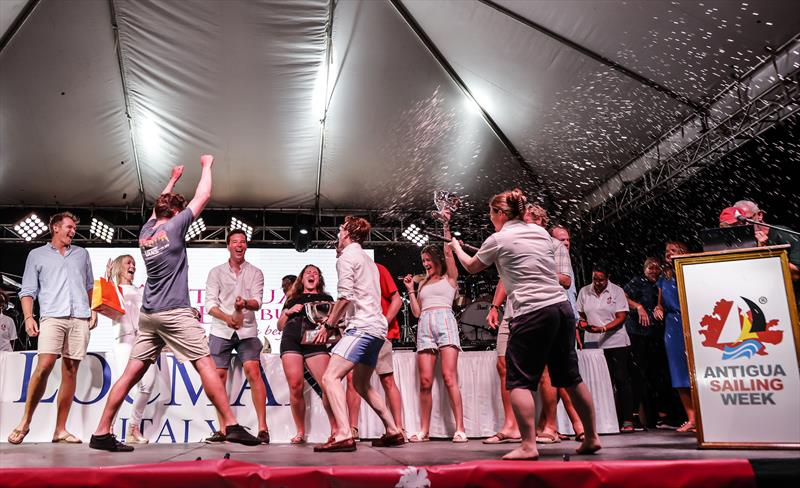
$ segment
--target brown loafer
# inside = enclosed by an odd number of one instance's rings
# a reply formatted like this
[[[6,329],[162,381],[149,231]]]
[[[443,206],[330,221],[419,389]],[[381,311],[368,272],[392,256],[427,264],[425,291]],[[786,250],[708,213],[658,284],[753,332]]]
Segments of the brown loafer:
[[[357,450],[355,442],[353,438],[349,438],[341,441],[336,441],[330,442],[320,445],[314,447],[314,452],[352,452]]]
[[[404,433],[400,432],[393,435],[385,434],[378,439],[372,440],[372,447],[393,447],[402,445],[406,442],[403,434]]]

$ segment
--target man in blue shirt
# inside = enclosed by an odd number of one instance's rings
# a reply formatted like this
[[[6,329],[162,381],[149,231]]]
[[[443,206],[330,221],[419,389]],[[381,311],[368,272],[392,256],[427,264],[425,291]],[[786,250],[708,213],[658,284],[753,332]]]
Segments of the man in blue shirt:
[[[81,443],[80,439],[66,431],[66,423],[76,387],[76,377],[80,361],[85,357],[90,331],[96,326],[97,314],[89,309],[93,286],[93,275],[89,255],[85,249],[72,245],[78,220],[71,212],[62,212],[51,217],[49,224],[52,237],[50,242],[31,251],[27,257],[20,296],[26,332],[31,337],[38,337],[38,356],[36,368],[30,379],[23,418],[7,439],[9,443],[20,444],[28,433],[33,415],[45,391],[48,379],[57,359],[62,356],[62,377],[57,400],[57,416],[53,442],[62,443]],[[37,298],[39,302],[40,322],[33,316],[33,303]]]

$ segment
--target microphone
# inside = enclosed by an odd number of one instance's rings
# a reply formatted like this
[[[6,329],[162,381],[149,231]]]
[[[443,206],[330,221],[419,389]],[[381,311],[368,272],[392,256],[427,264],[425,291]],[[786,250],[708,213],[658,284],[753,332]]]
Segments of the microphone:
[[[759,226],[762,226],[773,229],[792,234],[800,237],[800,232],[795,231],[783,228],[746,218],[744,215],[739,214],[735,217],[738,222],[747,223]]]

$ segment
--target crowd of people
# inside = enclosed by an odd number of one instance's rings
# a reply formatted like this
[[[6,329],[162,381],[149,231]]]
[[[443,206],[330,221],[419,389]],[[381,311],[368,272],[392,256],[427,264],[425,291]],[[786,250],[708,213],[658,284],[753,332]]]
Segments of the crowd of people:
[[[358,417],[362,398],[384,423],[385,434],[371,444],[383,448],[429,441],[435,364],[439,361],[455,424],[454,443],[468,443],[458,373],[460,337],[452,306],[458,290],[458,262],[467,273],[478,273],[494,264],[500,275],[486,323],[497,330],[497,369],[500,379],[504,417],[500,431],[482,442],[489,444],[520,443],[504,459],[537,459],[537,444],[552,444],[566,439],[557,429],[556,406],[561,399],[573,425],[578,454],[590,454],[601,449],[592,397],[579,372],[578,349],[602,348],[612,383],[620,432],[627,433],[650,427],[676,427],[679,432],[695,432],[695,426],[680,308],[672,257],[689,252],[682,242],[667,242],[663,258],[647,257],[640,274],[620,288],[601,264],[593,267],[591,283],[578,290],[570,258],[570,231],[563,226],[548,227],[547,213],[517,189],[496,194],[489,203],[489,218],[495,231],[472,256],[449,233],[448,214],[444,214],[444,234],[449,243],[425,246],[420,253],[425,274],[402,279],[417,325],[417,368],[419,377],[420,431],[407,435],[404,428],[401,395],[394,379],[391,340],[400,337],[396,318],[402,302],[391,272],[371,260],[361,247],[371,228],[366,219],[348,216],[340,227],[337,242],[337,299],[328,294],[321,269],[312,263],[282,281],[286,298],[277,326],[282,332],[280,356],[288,387],[296,433],[290,443],[306,443],[304,381],[308,376],[319,383],[331,433],[326,443],[313,447],[316,452],[356,451]],[[262,307],[264,273],[246,260],[247,238],[242,230],[227,233],[228,260],[210,271],[206,285],[206,309],[212,318],[208,337],[189,301],[185,232],[211,197],[213,156],[201,156],[202,174],[191,201],[172,191],[184,168],[177,166],[138,237],[147,276],[144,288],[132,286],[137,267],[135,257],[125,254],[109,262],[105,276],[119,286],[126,313],[114,321],[114,383],[89,445],[93,448],[110,451],[133,451],[131,444],[148,442],[140,430],[143,413],[154,385],[153,363],[166,347],[182,362],[190,362],[198,372],[206,394],[218,413],[219,428],[206,442],[232,442],[250,445],[270,443],[265,406],[266,391],[260,372],[261,343],[254,313]],[[24,441],[56,360],[63,358],[53,443],[81,443],[66,427],[80,361],[85,357],[90,331],[97,324],[97,313],[90,308],[94,278],[88,252],[72,244],[79,219],[67,211],[50,218],[51,241],[28,254],[20,296],[27,335],[38,338],[38,360],[29,384],[23,417],[7,438],[14,445]],[[258,426],[255,437],[237,423],[225,388],[234,350],[250,385]],[[112,431],[121,404],[135,385],[137,389],[124,443]],[[800,262],[797,241],[755,226],[760,245],[789,240],[793,277]],[[763,219],[763,213],[751,202],[738,202],[735,208],[749,219]],[[383,396],[369,384],[374,372],[379,375]],[[542,415],[536,418],[535,397],[538,390]],[[324,310],[319,321],[310,320],[316,309]],[[34,299],[39,301],[39,321],[34,316]],[[723,211],[722,225],[731,224]],[[675,413],[678,398],[683,411]]]

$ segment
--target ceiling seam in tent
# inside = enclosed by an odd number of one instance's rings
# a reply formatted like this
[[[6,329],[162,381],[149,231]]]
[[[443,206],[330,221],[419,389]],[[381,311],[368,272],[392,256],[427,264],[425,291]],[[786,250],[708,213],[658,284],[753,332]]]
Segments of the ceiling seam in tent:
[[[314,213],[317,224],[320,219],[320,210],[321,188],[322,169],[324,153],[325,133],[328,109],[330,100],[328,91],[329,91],[330,68],[332,60],[332,34],[335,6],[335,0],[328,0],[328,17],[326,29],[325,66],[325,84],[324,91],[325,101],[321,119],[320,120],[320,137],[318,157],[317,173],[314,204]]]
[[[125,110],[125,114],[128,125],[130,139],[139,188],[139,194],[141,198],[141,209],[142,217],[144,217],[146,202],[146,197],[140,163],[138,157],[137,146],[134,131],[129,93],[125,73],[124,62],[123,58],[115,5],[115,0],[108,0],[110,11],[111,22],[115,45],[123,95]]]
[[[414,32],[439,65],[449,76],[456,85],[464,94],[479,110],[484,120],[490,128],[518,163],[525,173],[529,177],[538,185],[548,201],[552,201],[551,193],[547,185],[545,185],[542,177],[536,173],[528,162],[491,116],[477,100],[472,93],[470,89],[415,19],[405,7],[400,0],[389,0],[404,20]]]
[[[593,59],[638,82],[656,90],[700,113],[706,109],[700,104],[692,100],[687,96],[678,93],[669,88],[634,71],[596,52],[549,29],[498,4],[491,0],[478,0],[478,1],[519,22],[548,36],[559,42],[568,46]]]
[[[40,2],[40,0],[29,0],[28,2],[18,14],[13,22],[11,23],[6,31],[0,39],[0,52],[2,52],[16,34],[21,28],[33,12]]]

